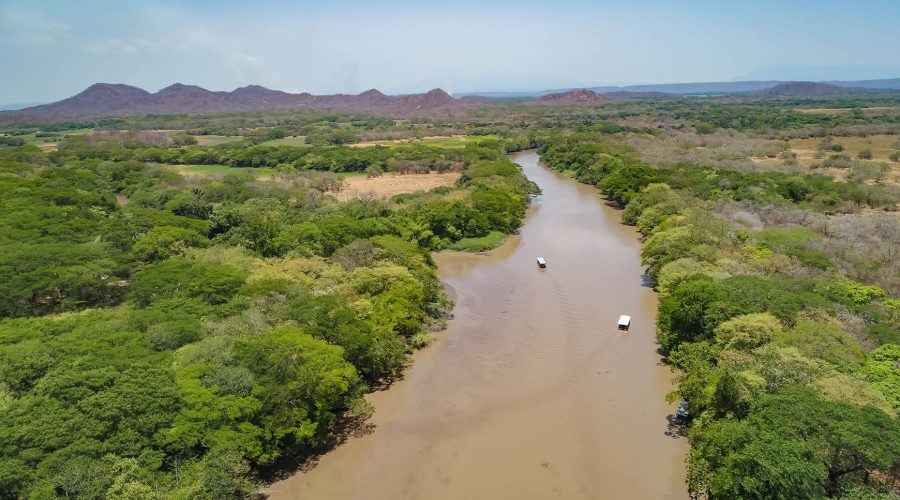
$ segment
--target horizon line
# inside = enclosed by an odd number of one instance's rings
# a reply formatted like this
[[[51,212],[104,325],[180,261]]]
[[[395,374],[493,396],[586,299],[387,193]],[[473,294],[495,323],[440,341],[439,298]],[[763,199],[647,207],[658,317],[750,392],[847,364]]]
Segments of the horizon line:
[[[792,82],[837,83],[878,82],[885,81],[900,80],[900,75],[889,78],[812,80],[802,79],[748,79],[664,82],[616,84],[596,84],[535,89],[474,90],[456,91],[448,91],[441,87],[435,87],[417,92],[389,93],[383,92],[387,96],[398,96],[420,94],[435,90],[441,90],[454,97],[463,97],[480,94],[532,94],[562,92],[578,89],[615,88],[623,89],[631,87],[718,84],[749,83],[781,83]],[[28,107],[55,103],[78,95],[94,85],[123,85],[143,90],[154,94],[169,87],[177,85],[196,87],[212,92],[231,92],[248,87],[260,87],[269,90],[295,94],[307,94],[323,96],[328,95],[357,95],[374,90],[381,92],[380,88],[372,87],[355,93],[341,92],[335,92],[328,94],[314,94],[308,91],[290,91],[273,88],[256,83],[250,83],[227,90],[214,90],[192,83],[174,82],[155,91],[151,91],[143,87],[126,83],[96,82],[71,95],[53,100],[44,100],[29,102],[0,102],[0,107],[18,105],[24,105]],[[15,109],[9,109],[5,111],[15,111]]]

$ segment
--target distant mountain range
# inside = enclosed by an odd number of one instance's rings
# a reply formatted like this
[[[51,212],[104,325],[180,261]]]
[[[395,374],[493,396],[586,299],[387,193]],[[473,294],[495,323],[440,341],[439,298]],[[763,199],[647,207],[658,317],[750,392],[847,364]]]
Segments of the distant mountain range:
[[[438,88],[424,93],[403,95],[386,95],[374,89],[357,94],[314,95],[307,93],[294,94],[251,85],[228,92],[207,90],[201,87],[176,83],[155,93],[124,84],[96,83],[75,96],[56,102],[0,112],[0,123],[36,123],[159,114],[195,114],[283,109],[325,109],[395,115],[447,113],[487,103],[499,98],[533,99],[540,104],[594,104],[627,99],[671,98],[686,95],[750,94],[777,96],[826,95],[877,90],[900,89],[900,78],[896,79],[837,82],[794,82],[760,81],[691,83],[551,90],[532,92],[490,92],[461,94],[455,97]]]
[[[124,84],[96,83],[75,96],[53,103],[40,105],[17,110],[0,112],[0,122],[41,122],[133,116],[152,114],[195,114],[280,109],[335,109],[356,112],[374,112],[404,114],[458,109],[484,101],[476,97],[456,99],[440,89],[434,89],[425,93],[393,96],[386,95],[374,89],[358,94],[313,95],[308,93],[292,94],[255,85],[246,86],[230,92],[212,91],[196,86],[176,83],[155,93]]]
[[[589,90],[609,96],[611,93],[623,91],[636,92],[654,92],[680,95],[749,93],[756,92],[774,87],[779,84],[788,82],[773,80],[759,81],[711,82],[612,86],[589,87]],[[851,87],[857,89],[880,90],[900,90],[900,78],[888,79],[849,81],[834,81],[814,82],[843,87]],[[457,97],[474,96],[493,98],[531,98],[551,94],[565,92],[573,89],[551,89],[549,90],[514,92],[471,92],[455,94]]]

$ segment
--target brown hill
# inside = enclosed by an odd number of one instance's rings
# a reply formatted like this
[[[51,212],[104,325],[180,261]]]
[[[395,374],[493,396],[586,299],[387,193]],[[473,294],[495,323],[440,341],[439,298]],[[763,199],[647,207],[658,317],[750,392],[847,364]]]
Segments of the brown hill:
[[[273,90],[257,85],[251,85],[239,88],[227,94],[228,100],[241,109],[253,110],[254,109],[280,109],[293,107],[298,102],[302,101],[302,96],[309,96],[309,94],[292,94],[280,91]]]
[[[586,105],[601,104],[609,101],[608,98],[591,90],[582,88],[560,93],[548,94],[538,98],[536,102],[544,104],[579,104]]]
[[[457,100],[442,90],[436,89],[420,94],[389,96],[375,89],[368,90],[360,94],[313,95],[308,93],[295,94],[268,89],[257,85],[242,87],[230,92],[210,91],[201,87],[176,83],[153,94],[129,85],[97,83],[73,97],[53,103],[12,111],[0,112],[0,122],[42,122],[134,116],[149,114],[171,114],[175,113],[194,114],[280,109],[334,109],[355,112],[369,112],[391,114],[405,114],[445,110],[449,111],[478,104],[470,100]]]
[[[76,116],[87,109],[103,108],[111,114],[118,114],[133,109],[148,109],[153,106],[153,94],[138,88],[121,84],[96,83],[79,94],[55,103],[36,106],[13,112],[5,113],[9,115],[24,114],[39,116],[59,115],[65,117]]]
[[[864,91],[864,89],[845,87],[824,83],[804,81],[791,81],[779,83],[770,88],[756,92],[757,95],[782,96],[830,95],[843,94]]]
[[[226,108],[233,108],[229,104],[228,94],[223,92],[214,92],[195,86],[176,83],[157,92],[154,96],[157,111],[164,114],[183,112],[204,113]]]
[[[390,102],[390,97],[389,97],[376,89],[371,89],[361,93],[357,97],[360,105],[367,106],[382,106]]]
[[[413,94],[398,96],[397,105],[403,109],[416,110],[430,110],[452,106],[458,103],[458,101],[441,89],[437,88],[429,91],[423,94]]]

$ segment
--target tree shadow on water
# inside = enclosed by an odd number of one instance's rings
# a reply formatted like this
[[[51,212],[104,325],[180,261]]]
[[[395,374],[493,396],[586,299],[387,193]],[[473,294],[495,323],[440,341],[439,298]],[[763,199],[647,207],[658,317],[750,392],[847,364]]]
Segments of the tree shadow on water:
[[[370,415],[358,416],[340,416],[334,423],[327,439],[323,444],[305,452],[285,457],[269,467],[259,471],[259,477],[264,484],[270,485],[275,482],[286,479],[296,474],[309,472],[317,466],[321,457],[347,442],[352,438],[364,437],[374,432],[376,427],[373,423],[368,421]]]
[[[664,434],[674,439],[686,438],[688,434],[688,424],[674,415],[669,415],[666,417],[667,421],[667,429]]]
[[[263,484],[270,485],[275,482],[286,479],[296,474],[309,472],[315,468],[323,456],[348,442],[352,438],[360,438],[373,433],[377,427],[369,421],[375,409],[371,407],[370,411],[364,411],[357,414],[345,413],[337,416],[329,431],[327,439],[320,446],[285,456],[270,466],[259,470],[259,478]],[[387,390],[394,383],[403,379],[405,369],[409,367],[409,361],[402,371],[391,377],[387,377],[375,382],[370,382],[369,393]]]

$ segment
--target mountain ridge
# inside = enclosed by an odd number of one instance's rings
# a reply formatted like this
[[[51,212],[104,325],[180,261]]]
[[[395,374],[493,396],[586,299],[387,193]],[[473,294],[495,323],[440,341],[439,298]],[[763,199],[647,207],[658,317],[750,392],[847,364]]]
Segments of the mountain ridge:
[[[30,121],[39,122],[72,119],[88,119],[122,117],[152,114],[197,114],[285,109],[332,109],[356,112],[378,112],[404,114],[439,110],[450,111],[478,103],[472,99],[457,99],[439,88],[417,94],[387,95],[375,89],[356,94],[315,95],[303,92],[295,94],[271,89],[258,85],[249,85],[230,91],[213,91],[194,85],[175,83],[153,93],[137,87],[124,84],[95,83],[76,95],[56,102],[7,111],[0,111],[0,122]]]
[[[829,95],[852,92],[866,92],[882,90],[900,90],[900,79],[822,82],[770,81],[714,82],[594,87],[526,92],[502,92],[464,93],[453,96],[438,87],[422,94],[387,95],[374,88],[357,94],[314,95],[306,92],[292,93],[267,88],[260,85],[249,85],[229,91],[213,91],[194,85],[175,83],[153,93],[132,85],[107,83],[95,83],[76,95],[59,101],[10,110],[0,110],[0,123],[39,123],[56,121],[127,117],[154,114],[199,114],[272,110],[333,109],[342,111],[400,115],[442,112],[448,113],[474,106],[484,105],[495,99],[511,98],[532,100],[536,103],[583,104],[596,104],[627,99],[661,99],[693,94],[752,94],[768,96]]]

